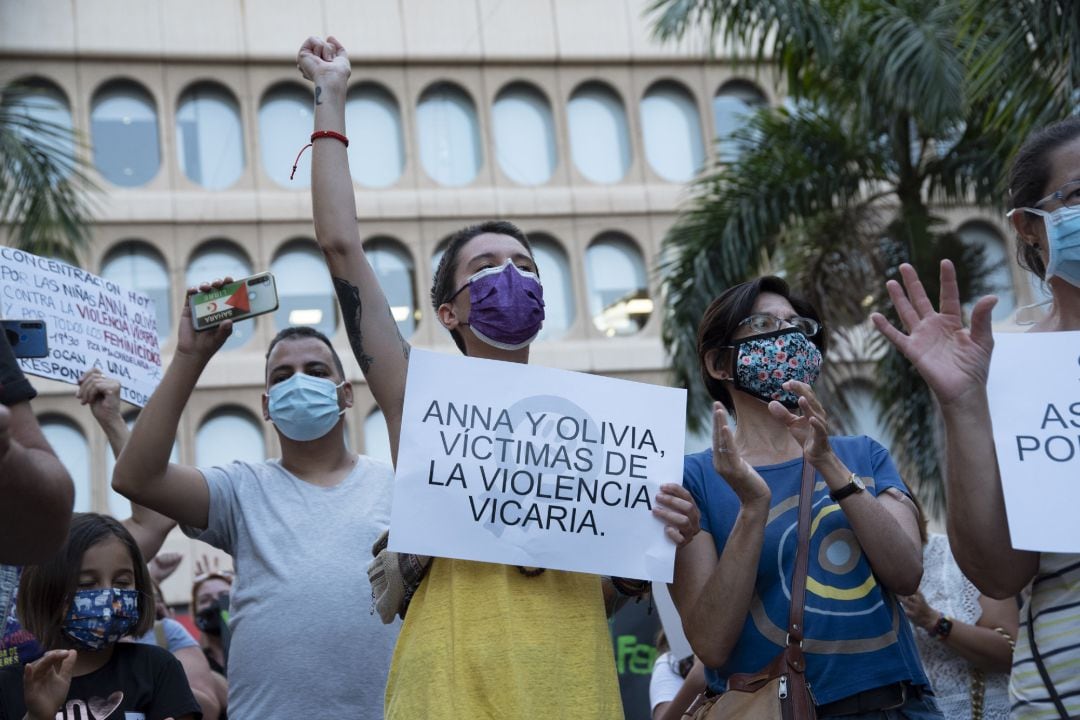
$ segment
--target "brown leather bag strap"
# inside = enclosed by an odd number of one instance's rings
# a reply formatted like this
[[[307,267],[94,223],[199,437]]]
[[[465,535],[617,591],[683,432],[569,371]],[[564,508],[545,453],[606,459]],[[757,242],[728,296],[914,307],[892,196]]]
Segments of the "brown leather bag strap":
[[[809,560],[809,542],[811,509],[816,475],[815,468],[804,456],[800,491],[797,536],[797,545],[792,583],[791,603],[789,617],[787,645],[801,645],[804,635],[803,621],[806,583]]]

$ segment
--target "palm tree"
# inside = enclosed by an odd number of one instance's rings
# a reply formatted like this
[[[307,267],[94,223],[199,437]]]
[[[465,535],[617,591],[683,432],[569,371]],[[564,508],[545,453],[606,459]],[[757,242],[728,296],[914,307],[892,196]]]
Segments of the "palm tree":
[[[6,243],[36,254],[57,257],[74,262],[87,243],[91,210],[90,193],[96,188],[84,173],[76,152],[78,140],[71,128],[35,116],[30,110],[38,100],[33,86],[11,85],[0,89],[0,220],[10,225],[6,233]]]
[[[693,185],[687,206],[665,240],[659,271],[666,295],[663,339],[672,357],[676,382],[689,389],[689,424],[696,429],[707,417],[708,399],[699,378],[694,333],[705,306],[723,290],[769,269],[782,268],[792,285],[824,311],[826,321],[863,349],[863,357],[876,363],[876,395],[898,462],[933,513],[943,508],[937,416],[928,390],[912,367],[876,335],[867,335],[865,321],[872,310],[891,311],[883,282],[909,261],[928,284],[936,283],[938,261],[948,257],[958,264],[962,300],[969,301],[984,291],[985,262],[980,249],[965,246],[936,213],[947,207],[1002,204],[1005,165],[1028,129],[1009,122],[1040,98],[1058,98],[1069,84],[1062,63],[1055,64],[1053,82],[1032,76],[1034,67],[1048,68],[1047,51],[1031,48],[1031,36],[1007,25],[1035,2],[1018,3],[1008,12],[987,13],[977,0],[949,3],[932,0],[655,0],[651,7],[656,35],[668,40],[698,29],[728,46],[748,48],[758,63],[772,62],[793,101],[788,107],[760,109],[734,138],[739,149],[734,161],[714,163]],[[839,363],[834,363],[822,391],[844,408]],[[994,52],[1029,64],[994,72]],[[1022,75],[1025,84],[1002,96],[1002,86]],[[1061,103],[1044,111],[1043,120],[1063,114]]]

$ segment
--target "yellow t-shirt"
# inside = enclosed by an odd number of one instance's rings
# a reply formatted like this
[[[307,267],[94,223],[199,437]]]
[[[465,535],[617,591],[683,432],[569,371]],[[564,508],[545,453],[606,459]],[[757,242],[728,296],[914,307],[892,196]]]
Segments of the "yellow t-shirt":
[[[386,720],[470,720],[520,718],[572,718],[576,720],[622,720],[623,714],[599,576],[548,570],[536,577],[524,577],[515,566],[435,558],[411,602],[397,642],[387,684],[385,711]]]

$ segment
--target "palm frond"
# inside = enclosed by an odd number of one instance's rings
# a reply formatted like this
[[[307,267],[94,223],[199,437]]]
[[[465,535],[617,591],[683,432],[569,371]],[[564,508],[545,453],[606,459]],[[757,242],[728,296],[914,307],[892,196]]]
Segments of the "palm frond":
[[[673,359],[674,383],[688,389],[688,421],[694,430],[707,415],[708,402],[699,380],[696,347],[696,326],[706,306],[726,288],[755,275],[765,258],[776,250],[782,231],[792,218],[806,218],[854,205],[862,199],[865,179],[880,176],[882,159],[867,150],[875,145],[852,136],[843,124],[809,109],[791,113],[785,110],[767,109],[760,111],[737,137],[744,151],[735,163],[717,166],[693,186],[690,205],[666,236],[659,269],[665,293],[663,338]]]
[[[92,192],[97,188],[84,172],[74,151],[81,145],[78,136],[68,127],[30,116],[24,109],[32,90],[11,85],[0,91],[0,220],[11,225],[10,241],[12,245],[37,254],[73,258],[87,246],[92,208]]]

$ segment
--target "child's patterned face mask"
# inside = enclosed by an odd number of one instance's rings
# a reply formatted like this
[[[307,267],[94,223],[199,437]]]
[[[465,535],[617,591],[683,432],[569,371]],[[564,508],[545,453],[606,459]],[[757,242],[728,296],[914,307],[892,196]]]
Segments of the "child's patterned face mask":
[[[752,336],[736,341],[732,347],[735,356],[733,372],[733,383],[735,388],[766,402],[775,400],[792,410],[798,407],[798,395],[783,389],[782,384],[793,380],[813,385],[819,375],[823,358],[819,349],[807,336],[795,328],[788,328],[765,334]]]
[[[113,588],[77,590],[62,626],[64,634],[81,647],[91,650],[100,650],[127,635],[139,620],[138,593],[135,589]]]

